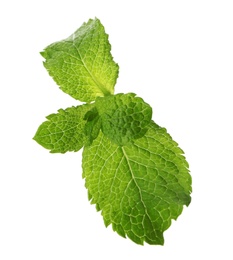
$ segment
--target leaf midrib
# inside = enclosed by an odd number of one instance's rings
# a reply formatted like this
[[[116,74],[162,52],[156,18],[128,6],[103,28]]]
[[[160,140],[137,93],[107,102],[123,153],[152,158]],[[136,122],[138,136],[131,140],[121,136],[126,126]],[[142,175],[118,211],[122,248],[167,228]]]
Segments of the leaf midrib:
[[[83,66],[96,85],[100,90],[103,94],[105,96],[111,95],[111,93],[107,90],[106,89],[96,78],[91,72],[88,68],[79,50],[78,46],[75,45],[73,40],[73,45],[77,51],[79,56],[80,56],[80,61],[82,62]],[[74,36],[73,34],[73,38],[74,40]]]
[[[132,169],[130,163],[130,161],[123,146],[121,148],[124,158],[125,157],[129,170],[130,173],[133,181],[135,184],[139,192],[140,198],[141,201],[145,211],[145,214],[148,218],[151,223],[150,217],[147,211],[147,208],[143,200],[141,189],[137,182]]]

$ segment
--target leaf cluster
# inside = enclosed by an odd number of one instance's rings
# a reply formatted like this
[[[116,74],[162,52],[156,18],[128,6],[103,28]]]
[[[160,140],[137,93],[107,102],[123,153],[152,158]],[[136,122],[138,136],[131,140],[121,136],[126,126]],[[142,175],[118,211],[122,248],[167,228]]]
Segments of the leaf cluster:
[[[106,226],[112,224],[113,230],[123,237],[127,237],[139,244],[146,242],[150,244],[164,244],[163,232],[171,225],[171,219],[176,219],[181,213],[184,205],[188,206],[191,200],[191,178],[189,174],[188,165],[182,151],[164,128],[162,128],[152,121],[152,108],[141,98],[132,93],[114,95],[114,89],[118,75],[119,67],[114,61],[111,52],[111,47],[103,26],[98,19],[90,19],[68,38],[50,45],[40,54],[45,58],[44,66],[63,91],[76,99],[86,103],[78,106],[60,110],[55,114],[47,115],[47,120],[40,125],[34,137],[37,142],[52,153],[64,153],[70,151],[77,151],[84,147],[82,161],[83,175],[91,203],[96,204],[96,209],[100,210]]]

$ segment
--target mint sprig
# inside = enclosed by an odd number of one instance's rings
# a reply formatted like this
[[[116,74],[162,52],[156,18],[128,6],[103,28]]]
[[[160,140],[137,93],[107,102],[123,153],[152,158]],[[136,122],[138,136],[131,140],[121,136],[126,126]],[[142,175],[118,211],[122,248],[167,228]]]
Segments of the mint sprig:
[[[39,126],[34,138],[38,143],[53,153],[64,153],[68,151],[77,151],[84,147],[82,160],[83,176],[91,203],[96,205],[96,209],[101,211],[106,226],[112,224],[113,230],[123,237],[128,237],[136,243],[141,244],[145,242],[155,245],[164,243],[163,233],[171,224],[171,219],[176,219],[181,213],[184,205],[188,206],[191,200],[191,177],[189,173],[188,166],[182,151],[167,132],[165,128],[159,126],[152,121],[152,107],[133,93],[114,95],[114,88],[118,75],[118,65],[114,62],[110,51],[111,47],[103,26],[98,19],[90,20],[83,24],[77,31],[65,40],[49,45],[41,54],[45,58],[44,66],[62,90],[76,99],[88,103],[75,107],[58,110],[58,113],[47,116],[47,120]]]

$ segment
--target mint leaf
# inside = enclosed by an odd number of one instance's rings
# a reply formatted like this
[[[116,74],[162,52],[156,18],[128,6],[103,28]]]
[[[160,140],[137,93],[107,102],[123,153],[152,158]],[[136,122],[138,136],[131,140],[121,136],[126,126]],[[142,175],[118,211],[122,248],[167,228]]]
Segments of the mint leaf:
[[[146,132],[152,116],[152,108],[148,104],[144,102],[142,98],[136,97],[136,94],[131,93],[127,94],[119,94],[102,98],[97,98],[95,104],[101,118],[102,122],[102,130],[104,134],[108,137],[114,142],[119,145],[125,145],[131,141],[138,138],[142,137]]]
[[[86,145],[91,145],[93,141],[93,140],[97,138],[101,127],[101,118],[100,118],[97,110],[95,106],[94,108],[89,111],[85,114],[84,119],[87,121],[84,127],[84,132],[87,137]]]
[[[37,142],[45,148],[51,150],[51,153],[64,153],[68,151],[77,151],[81,149],[86,141],[86,137],[84,133],[84,127],[86,123],[84,119],[85,114],[94,106],[89,104],[87,105],[83,105],[75,107],[67,108],[66,110],[60,109],[57,114],[52,114],[46,117],[48,120],[42,123],[39,127],[34,137]]]
[[[151,122],[147,133],[141,138],[136,140],[133,144],[121,147],[113,143],[104,134],[99,134],[98,138],[94,140],[92,146],[84,147],[82,164],[83,168],[83,173],[91,202],[97,204],[97,210],[102,210],[102,214],[106,225],[112,224],[113,230],[125,238],[126,234],[130,239],[139,244],[143,244],[144,241],[150,244],[164,244],[163,232],[171,225],[171,219],[176,219],[181,213],[184,205],[188,206],[190,202],[191,180],[188,169],[188,164],[183,156],[183,152],[172,139],[165,129]]]
[[[49,73],[64,92],[81,101],[87,102],[94,101],[99,96],[105,96],[114,93],[114,88],[118,74],[119,67],[113,60],[111,53],[110,54],[111,47],[108,40],[108,35],[106,34],[103,26],[98,19],[90,20],[86,23],[85,23],[74,33],[66,39],[49,45],[41,54],[46,59],[44,63],[45,68],[47,69]]]

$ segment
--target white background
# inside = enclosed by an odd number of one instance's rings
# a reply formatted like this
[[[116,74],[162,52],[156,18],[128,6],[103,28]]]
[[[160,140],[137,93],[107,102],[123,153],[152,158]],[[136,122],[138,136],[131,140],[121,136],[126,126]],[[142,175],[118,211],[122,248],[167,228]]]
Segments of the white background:
[[[233,259],[232,247],[233,219],[232,209],[233,141],[232,113],[233,59],[233,1],[178,0],[166,1],[105,1],[101,0],[31,1],[2,1],[0,5],[0,77],[1,81],[0,92],[1,125],[0,130],[0,260],[17,259],[50,259],[154,259],[171,259],[175,260],[194,259]],[[192,203],[165,233],[165,246],[136,245],[128,239],[122,238],[112,231],[111,227],[105,228],[101,215],[88,201],[81,168],[81,153],[51,154],[31,139],[46,115],[79,103],[61,91],[49,76],[42,64],[42,58],[38,53],[49,44],[67,37],[86,21],[97,16],[104,25],[112,45],[112,53],[116,62],[120,64],[120,73],[115,92],[135,92],[153,107],[153,118],[159,125],[164,126],[185,152],[193,179]]]

